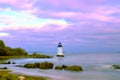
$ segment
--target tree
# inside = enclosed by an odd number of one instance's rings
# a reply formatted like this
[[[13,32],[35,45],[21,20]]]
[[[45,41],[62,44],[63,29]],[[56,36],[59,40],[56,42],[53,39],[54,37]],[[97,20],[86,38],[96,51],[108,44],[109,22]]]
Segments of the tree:
[[[3,40],[0,40],[0,56],[24,56],[28,55],[26,51],[24,49],[20,48],[13,48],[6,46],[5,45]]]
[[[5,49],[0,47],[0,56],[6,56],[6,50]]]
[[[15,55],[13,49],[7,46],[4,48],[6,52],[7,57],[8,56],[14,56]]]
[[[19,56],[27,55],[27,53],[24,49],[20,48],[15,48],[13,49],[14,55]]]
[[[0,40],[0,48],[4,48],[5,46],[4,41],[2,40]]]

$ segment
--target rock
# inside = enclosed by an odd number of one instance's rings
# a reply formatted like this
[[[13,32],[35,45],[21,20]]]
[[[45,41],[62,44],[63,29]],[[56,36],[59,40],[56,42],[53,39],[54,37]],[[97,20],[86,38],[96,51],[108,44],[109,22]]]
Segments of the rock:
[[[25,78],[25,76],[18,76],[18,77],[20,80],[24,80]]]
[[[8,60],[7,64],[11,64],[10,60],[9,62]]]
[[[21,65],[15,65],[15,67],[24,67]]]
[[[53,69],[54,65],[53,63],[49,62],[43,62],[41,63],[33,63],[35,64],[28,63],[23,66],[23,67],[28,68],[33,68],[46,69]],[[65,69],[63,70],[76,71],[83,71],[82,67],[77,65],[70,66],[62,65],[60,66],[55,66],[55,69],[58,70],[62,70]],[[18,67],[19,67],[19,66],[18,65]],[[20,67],[21,67],[21,66],[20,65]]]
[[[69,66],[63,65],[61,66],[56,66],[55,69],[57,70],[61,70],[67,68]]]
[[[120,69],[120,65],[112,65],[113,69]]]
[[[17,64],[14,62],[12,62],[12,64]]]
[[[9,69],[6,67],[2,67],[4,68],[0,68],[1,69]]]
[[[27,63],[29,64],[25,64],[24,67],[27,68],[36,68],[35,64]]]
[[[75,71],[83,71],[82,67],[80,66],[75,65],[71,66],[61,65],[63,66],[56,66],[55,69],[58,70],[62,70],[65,69],[63,70]]]
[[[54,65],[53,63],[49,62],[45,62],[41,63],[33,63],[35,64],[28,63],[23,66],[26,68],[34,68],[47,69],[52,69]]]
[[[74,71],[83,71],[83,70],[81,66],[73,65],[74,66],[69,66],[66,68],[65,69],[65,70]]]
[[[34,63],[37,68],[39,68],[40,64],[41,63]]]
[[[42,69],[52,69],[54,65],[53,63],[49,62],[43,62],[42,64],[41,62],[39,68]]]
[[[62,67],[64,68],[66,68],[69,67],[63,64]]]
[[[55,68],[56,70],[60,70],[64,69],[63,66],[56,66]]]

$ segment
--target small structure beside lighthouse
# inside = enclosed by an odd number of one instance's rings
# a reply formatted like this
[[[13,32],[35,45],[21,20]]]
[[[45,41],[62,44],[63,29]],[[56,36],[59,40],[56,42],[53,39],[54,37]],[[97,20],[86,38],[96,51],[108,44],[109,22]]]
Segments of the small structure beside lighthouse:
[[[64,57],[64,56],[62,48],[62,43],[60,41],[58,44],[58,50],[57,57]]]

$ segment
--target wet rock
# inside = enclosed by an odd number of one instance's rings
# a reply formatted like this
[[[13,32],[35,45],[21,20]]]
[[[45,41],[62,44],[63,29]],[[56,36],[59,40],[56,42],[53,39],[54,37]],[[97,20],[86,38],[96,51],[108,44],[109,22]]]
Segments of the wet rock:
[[[26,68],[36,68],[35,64],[28,63],[23,66]]]
[[[23,67],[23,65],[15,65],[15,67]]]
[[[3,67],[1,68],[0,69],[9,69],[7,67]]]
[[[55,68],[56,70],[60,70],[65,69],[61,66],[56,66]]]
[[[83,70],[81,66],[73,65],[74,66],[69,66],[66,68],[65,69],[65,70],[74,71],[83,71]]]
[[[12,62],[12,64],[17,64],[14,62]]]
[[[61,70],[67,68],[69,66],[63,65],[61,66],[56,66],[55,69],[57,70]]]
[[[54,65],[53,63],[49,62],[43,62],[42,64],[41,62],[39,68],[42,69],[52,69]]]
[[[120,65],[112,65],[113,69],[120,69]]]

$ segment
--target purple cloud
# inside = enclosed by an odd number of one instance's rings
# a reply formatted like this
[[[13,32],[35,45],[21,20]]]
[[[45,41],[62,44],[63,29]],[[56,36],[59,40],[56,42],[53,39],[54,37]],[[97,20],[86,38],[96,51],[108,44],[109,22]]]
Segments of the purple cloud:
[[[0,6],[1,4],[0,11],[0,39],[4,40],[8,46],[17,47],[22,47],[26,49],[27,51],[32,50],[39,50],[45,52],[56,52],[56,47],[58,42],[61,41],[63,44],[64,48],[66,52],[72,51],[74,52],[78,52],[82,51],[85,52],[86,50],[91,51],[117,51],[120,46],[119,45],[120,40],[119,36],[120,32],[120,4],[119,6],[120,1],[119,0],[113,1],[115,0],[63,0],[31,0],[0,0]]]

